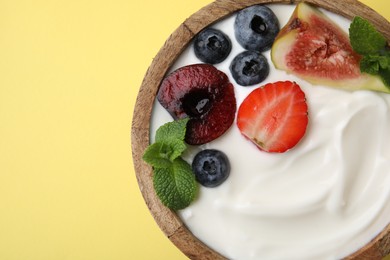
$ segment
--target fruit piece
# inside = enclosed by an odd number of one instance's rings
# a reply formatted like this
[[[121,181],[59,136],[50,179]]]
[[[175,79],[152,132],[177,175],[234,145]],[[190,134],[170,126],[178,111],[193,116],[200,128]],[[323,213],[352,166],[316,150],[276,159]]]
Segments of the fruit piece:
[[[255,5],[244,9],[238,12],[235,20],[234,27],[235,35],[237,40],[245,49],[255,51],[261,52],[270,49],[273,43],[275,38],[279,31],[279,22],[276,16],[271,9],[265,6],[261,5]]]
[[[296,75],[314,84],[336,87],[350,90],[365,89],[389,92],[379,77],[360,72],[359,65],[361,57],[352,48],[347,33],[316,8],[304,3],[299,3],[296,8],[287,25],[282,28],[273,45],[271,52],[271,58],[276,68]]]
[[[217,150],[211,149],[206,149],[198,153],[194,158],[192,165],[192,169],[195,175],[196,180],[202,185],[206,187],[215,187],[219,185],[225,181],[228,177],[230,173],[230,164],[228,159],[226,155],[222,152]]]
[[[211,64],[216,64],[222,62],[229,55],[232,48],[232,45],[229,37],[221,31],[216,29],[211,28],[207,28],[200,32],[197,36],[194,41],[194,51],[196,56],[203,62]]]
[[[228,77],[223,73],[210,64],[194,64],[182,67],[173,72],[164,79],[157,94],[157,98],[161,105],[171,114],[174,119],[179,119],[189,117],[190,119],[187,124],[185,140],[188,144],[195,145],[203,144],[212,141],[225,133],[232,124],[234,120],[236,109],[236,102],[233,85],[229,81]]]
[[[262,87],[256,89],[247,96],[239,107],[237,118],[237,125],[242,134],[253,142],[262,150],[269,152],[277,152],[282,153],[294,147],[301,139],[304,136],[308,122],[308,109],[305,98],[305,94],[295,82],[285,81],[286,82],[279,81],[274,83],[269,83]]]
[[[239,84],[243,86],[248,86],[260,83],[268,76],[269,72],[269,65],[267,59],[261,54],[257,52],[253,51],[244,51],[236,56],[233,60],[230,66],[230,70],[235,81]]]

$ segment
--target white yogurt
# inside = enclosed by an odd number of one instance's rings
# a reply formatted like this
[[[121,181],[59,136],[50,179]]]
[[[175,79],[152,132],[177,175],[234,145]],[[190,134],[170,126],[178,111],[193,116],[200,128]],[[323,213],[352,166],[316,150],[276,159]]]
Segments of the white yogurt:
[[[231,173],[227,181],[217,188],[200,188],[199,196],[195,202],[187,208],[178,212],[180,217],[193,234],[210,247],[230,259],[339,259],[354,252],[374,238],[390,221],[390,95],[367,91],[349,92],[321,86],[313,86],[307,82],[273,68],[269,51],[264,53],[269,61],[271,69],[269,77],[262,84],[282,80],[296,81],[305,93],[309,108],[309,123],[306,134],[299,144],[291,150],[282,154],[273,154],[262,152],[240,134],[235,122],[225,135],[206,145],[191,148],[185,157],[190,162],[197,150],[207,148],[219,149],[228,155],[231,165]],[[234,15],[212,26],[220,29],[230,36],[233,46],[232,52],[224,62],[215,66],[226,74],[234,85],[238,107],[246,96],[256,87],[243,87],[236,84],[229,71],[230,62],[243,48],[235,41],[233,29]],[[151,122],[151,135],[161,125],[173,119],[156,101]],[[295,6],[289,5],[269,5],[279,19],[281,27],[286,24]],[[171,70],[185,65],[200,62],[194,54],[190,45]],[[331,13],[323,11],[347,31],[350,21]]]

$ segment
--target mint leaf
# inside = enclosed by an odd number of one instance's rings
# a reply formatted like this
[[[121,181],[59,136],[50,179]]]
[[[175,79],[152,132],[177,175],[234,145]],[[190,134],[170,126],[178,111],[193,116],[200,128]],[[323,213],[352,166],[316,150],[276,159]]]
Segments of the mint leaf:
[[[165,168],[170,167],[172,163],[171,158],[171,154],[175,151],[172,151],[171,147],[166,145],[162,143],[154,143],[147,147],[142,158],[147,163],[156,168]]]
[[[173,210],[179,210],[184,208],[188,206],[195,198],[197,194],[198,188],[195,178],[190,165],[180,157],[173,161],[170,168],[158,168],[154,169],[153,182],[156,193],[159,198],[164,205]]]
[[[390,52],[388,52],[386,56],[379,56],[378,60],[380,68],[383,69],[389,69],[390,67]]]
[[[169,144],[172,151],[169,155],[169,159],[172,161],[173,161],[180,156],[186,150],[187,146],[184,141],[180,140],[172,140]]]
[[[390,89],[390,68],[386,68],[388,69],[380,69],[379,74],[381,77],[384,83],[387,87],[388,88]]]
[[[156,132],[156,142],[160,142],[169,143],[173,140],[184,140],[186,131],[186,126],[189,119],[185,117],[185,119],[176,120],[172,122],[169,122],[161,126]]]
[[[169,152],[166,157],[173,161],[178,157],[185,151],[187,147],[184,141],[186,130],[186,126],[189,119],[185,117],[185,119],[176,120],[172,122],[167,123],[158,128],[156,132],[156,143],[162,143],[165,145],[169,146]]]
[[[360,62],[360,68],[361,72],[365,72],[370,74],[377,75],[379,72],[379,70],[387,70],[390,66],[390,56],[370,55],[366,55],[365,57],[364,55]]]
[[[159,142],[152,144],[146,149],[143,156],[143,160],[152,166],[158,168],[163,168],[170,167],[171,163],[177,158],[186,150],[187,146],[183,141],[179,140],[174,140],[169,144]]]
[[[362,55],[377,54],[386,46],[387,41],[385,37],[375,29],[375,27],[366,20],[362,18],[357,16],[353,20],[350,26],[349,31],[350,41],[353,48],[356,52]]]
[[[379,59],[378,56],[373,56],[367,55],[369,56],[363,56],[363,57],[360,62],[360,68],[361,72],[369,73],[370,74],[377,75],[379,72],[380,67],[379,63]]]
[[[156,142],[148,147],[145,151],[143,156],[143,160],[152,166],[158,168],[170,167],[170,164],[177,158],[185,151],[187,146],[184,141],[185,134],[186,130],[186,125],[189,119],[184,119],[166,123],[161,126],[156,132]]]

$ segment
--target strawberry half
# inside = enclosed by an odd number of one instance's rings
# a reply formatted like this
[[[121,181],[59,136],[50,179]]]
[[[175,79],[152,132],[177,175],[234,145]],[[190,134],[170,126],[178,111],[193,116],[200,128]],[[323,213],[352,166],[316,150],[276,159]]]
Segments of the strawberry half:
[[[304,93],[296,82],[284,81],[279,81],[274,83],[270,83],[254,90],[245,98],[239,108],[237,118],[237,125],[242,134],[256,144],[262,150],[269,152],[275,152],[282,153],[294,147],[302,138],[305,134],[308,122],[308,109]]]

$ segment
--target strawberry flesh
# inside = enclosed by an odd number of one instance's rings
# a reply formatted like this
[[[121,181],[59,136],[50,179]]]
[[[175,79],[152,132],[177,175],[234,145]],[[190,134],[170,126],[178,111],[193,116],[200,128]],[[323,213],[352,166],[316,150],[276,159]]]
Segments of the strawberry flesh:
[[[252,91],[244,100],[239,108],[237,118],[237,125],[242,134],[253,142],[263,151],[271,152],[282,153],[294,147],[302,138],[305,134],[308,122],[308,109],[304,93],[296,82],[286,81],[279,81],[274,83],[269,83]]]

